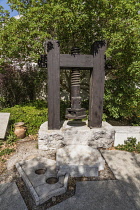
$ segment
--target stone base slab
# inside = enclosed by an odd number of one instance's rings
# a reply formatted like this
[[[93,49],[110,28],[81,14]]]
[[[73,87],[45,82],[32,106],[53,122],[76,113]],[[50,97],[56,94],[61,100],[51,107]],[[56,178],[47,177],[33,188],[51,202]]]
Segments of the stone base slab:
[[[114,142],[115,136],[115,132],[114,128],[110,124],[106,122],[102,122],[102,127],[100,128],[94,128],[90,129],[87,125],[87,122],[67,121],[65,121],[62,126],[60,130],[48,130],[48,122],[43,123],[40,128],[39,130],[38,137],[38,148],[42,150],[47,150],[51,149],[56,151],[56,150],[65,146],[66,145],[84,145],[91,146],[95,148],[100,148],[98,147],[107,148],[112,147]]]
[[[56,157],[56,161],[57,167],[59,171],[59,174],[66,172],[70,174],[73,177],[80,177],[84,176],[87,177],[98,176],[98,171],[103,170],[104,170],[105,162],[100,153],[97,149],[94,149],[89,146],[83,145],[68,145],[70,146],[66,146],[57,150]]]
[[[66,192],[67,188],[69,174],[58,175],[57,171],[56,170],[56,161],[45,158],[36,158],[29,160],[20,162],[16,164],[16,167],[19,173],[24,181],[32,196],[37,206],[45,202],[51,198],[62,194]],[[53,184],[49,184],[45,181],[49,178],[52,178],[50,177],[54,177],[58,178],[58,182],[57,182]],[[45,170],[45,173],[41,174],[42,173],[39,174],[35,173],[35,171],[41,169]]]

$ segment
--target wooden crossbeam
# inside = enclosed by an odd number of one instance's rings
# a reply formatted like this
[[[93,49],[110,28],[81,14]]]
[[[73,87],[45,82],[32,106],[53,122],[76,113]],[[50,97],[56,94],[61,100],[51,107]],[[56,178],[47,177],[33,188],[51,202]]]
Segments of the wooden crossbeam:
[[[76,55],[64,54],[60,54],[60,67],[61,69],[65,69],[68,68],[66,69],[75,68],[80,68],[81,70],[84,69],[89,70],[87,69],[92,69],[93,67],[93,55]]]

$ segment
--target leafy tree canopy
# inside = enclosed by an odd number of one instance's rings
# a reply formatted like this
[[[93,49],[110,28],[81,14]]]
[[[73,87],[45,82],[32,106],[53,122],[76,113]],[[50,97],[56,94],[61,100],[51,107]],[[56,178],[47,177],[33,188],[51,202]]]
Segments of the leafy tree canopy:
[[[25,61],[30,59],[36,61],[40,54],[43,53],[43,47],[45,39],[56,39],[60,40],[62,53],[68,53],[73,45],[80,46],[82,53],[89,53],[89,50],[92,43],[97,40],[107,40],[108,49],[106,53],[109,64],[112,67],[106,73],[107,80],[105,90],[105,108],[112,116],[117,118],[121,116],[130,117],[135,114],[138,115],[138,107],[140,92],[138,88],[139,84],[140,74],[139,68],[140,64],[139,23],[139,16],[140,4],[138,0],[88,0],[83,1],[83,0],[37,0],[9,0],[12,9],[16,9],[22,16],[20,19],[10,18],[2,28],[0,32],[1,34],[2,45],[1,49],[2,57],[2,61],[7,58]]]
[[[4,9],[0,4],[0,25],[2,28],[2,24],[6,22],[6,21],[9,17],[9,11],[8,10],[4,10]]]

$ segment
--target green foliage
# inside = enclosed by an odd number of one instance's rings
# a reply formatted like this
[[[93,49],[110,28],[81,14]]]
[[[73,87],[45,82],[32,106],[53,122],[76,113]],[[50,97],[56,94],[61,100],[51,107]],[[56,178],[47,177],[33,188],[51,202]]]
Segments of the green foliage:
[[[137,139],[133,137],[128,137],[126,141],[124,141],[124,145],[119,145],[116,147],[115,148],[115,149],[128,151],[131,152],[135,151],[136,152],[140,153],[140,142],[136,143],[137,141]]]
[[[139,82],[140,74],[139,68],[140,64],[140,46],[139,42],[140,38],[139,29],[139,17],[138,13],[140,5],[139,1],[135,0],[110,0],[96,0],[92,1],[86,0],[62,0],[44,1],[40,0],[36,1],[16,0],[7,1],[11,4],[11,8],[16,9],[22,16],[20,19],[10,18],[0,30],[2,47],[1,45],[1,62],[7,62],[7,57],[9,62],[15,60],[20,63],[28,61],[36,61],[40,54],[44,52],[43,46],[46,39],[56,39],[60,40],[61,48],[61,53],[69,53],[72,46],[76,45],[81,47],[81,51],[84,53],[89,53],[90,46],[94,41],[101,40],[106,40],[108,47],[106,54],[107,58],[112,67],[111,69],[106,71],[106,78],[104,104],[104,109],[107,115],[117,119],[121,117],[129,120],[139,117],[140,104],[139,100],[140,96]],[[68,88],[69,84],[67,87],[64,83],[62,89]]]
[[[13,134],[14,128],[14,123],[21,122],[25,122],[25,124],[27,127],[28,131],[27,135],[37,134],[40,126],[43,122],[47,121],[47,115],[48,111],[47,108],[47,104],[43,101],[35,101],[35,102],[23,105],[16,105],[13,107],[0,110],[0,112],[6,112],[10,113],[10,117],[9,126],[10,128],[7,137],[7,143],[11,143],[16,140],[14,133]]]
[[[0,24],[1,28],[2,26],[9,18],[9,11],[8,10],[4,10],[4,9],[0,4]]]
[[[3,144],[3,140],[0,140],[0,146],[4,145]]]
[[[0,96],[1,94],[0,101],[0,107],[12,106],[23,103],[23,102],[27,102],[37,100],[35,99],[43,96],[41,95],[45,95],[46,98],[46,92],[47,88],[46,87],[47,79],[47,75],[45,71],[41,69],[30,67],[27,68],[26,71],[20,70],[22,69],[17,70],[6,63],[5,65],[1,65],[1,70],[2,74],[0,76]]]
[[[140,142],[138,142],[138,144],[136,146],[136,150],[139,154],[140,152]]]
[[[13,132],[13,128],[12,127],[14,126],[11,126],[11,129],[9,133],[6,137],[6,143],[9,144],[14,144],[12,143],[16,142],[17,139]]]
[[[4,148],[1,152],[0,150],[0,156],[7,155],[8,155],[16,150],[8,148],[7,148],[5,150]]]
[[[65,116],[66,108],[69,108],[70,104],[66,101],[61,101],[60,106],[60,115],[62,122],[65,118]]]

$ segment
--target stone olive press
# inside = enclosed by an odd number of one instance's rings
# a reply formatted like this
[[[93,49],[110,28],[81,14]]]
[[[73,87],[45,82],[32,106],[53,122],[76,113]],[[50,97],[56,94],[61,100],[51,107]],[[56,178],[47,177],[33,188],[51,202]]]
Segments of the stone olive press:
[[[80,54],[79,48],[73,48],[70,54],[60,54],[60,45],[58,41],[54,40],[50,40],[46,42],[45,52],[46,50],[48,55],[42,55],[38,63],[40,67],[47,68],[48,76],[48,120],[41,125],[38,134],[38,149],[43,150],[50,151],[56,155],[56,159],[54,160],[38,157],[31,160],[27,160],[16,164],[17,169],[21,175],[31,194],[36,204],[39,205],[54,197],[62,194],[67,191],[68,180],[69,176],[74,177],[98,177],[99,171],[104,170],[105,162],[98,149],[99,147],[108,148],[112,146],[114,141],[115,132],[112,126],[105,122],[102,123],[103,101],[105,72],[104,66],[105,66],[104,54],[106,47],[106,43],[103,41],[95,42],[92,46],[91,55],[86,55]],[[61,127],[60,125],[60,69],[71,69],[71,107],[66,110],[66,119],[81,119],[86,118],[85,109],[81,107],[80,86],[80,70],[90,70],[90,85],[89,108],[88,122],[82,122],[78,124],[77,120],[74,125],[69,121],[65,121]]]
[[[92,45],[91,50],[91,55],[85,55],[79,53],[79,48],[72,48],[71,54],[60,54],[60,45],[58,41],[54,40],[50,40],[46,42],[45,52],[46,50],[48,55],[42,55],[38,63],[40,67],[47,67],[48,77],[48,130],[60,130],[60,69],[71,69],[71,108],[66,110],[66,118],[71,119],[81,119],[85,118],[86,114],[85,113],[85,109],[81,108],[80,85],[80,70],[90,70],[90,87],[89,106],[89,110],[88,125],[90,128],[97,127],[102,127],[103,98],[104,90],[105,70],[104,68],[105,64],[104,53],[106,49],[106,45],[105,41],[97,41]]]
[[[45,51],[48,54],[43,56],[39,60],[39,66],[47,68],[48,76],[48,121],[43,123],[40,127],[38,135],[38,148],[44,150],[55,150],[56,154],[56,158],[59,152],[57,150],[63,147],[70,152],[67,146],[75,145],[75,151],[80,151],[76,146],[84,145],[88,147],[84,148],[90,153],[90,146],[96,149],[100,147],[108,148],[113,145],[115,133],[113,127],[106,122],[102,122],[103,104],[104,87],[105,75],[105,58],[104,54],[106,49],[106,41],[96,41],[91,47],[91,54],[85,55],[80,53],[80,49],[76,47],[72,48],[70,54],[60,54],[60,43],[55,40],[47,40],[45,46]],[[74,119],[77,121],[65,121],[61,127],[60,124],[60,70],[62,69],[71,70],[71,107],[66,109],[66,113],[65,117],[69,120],[70,119]],[[90,70],[90,77],[89,112],[88,121],[82,122],[76,120],[83,119],[86,117],[85,109],[81,107],[80,86],[80,70]],[[78,164],[73,159],[73,163]],[[69,164],[69,160],[65,161]]]

